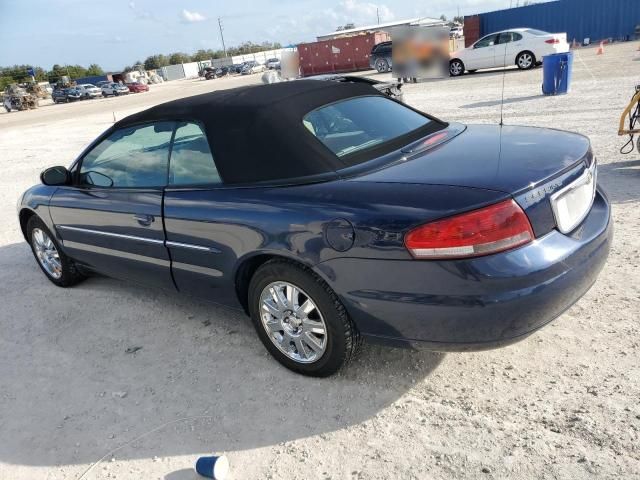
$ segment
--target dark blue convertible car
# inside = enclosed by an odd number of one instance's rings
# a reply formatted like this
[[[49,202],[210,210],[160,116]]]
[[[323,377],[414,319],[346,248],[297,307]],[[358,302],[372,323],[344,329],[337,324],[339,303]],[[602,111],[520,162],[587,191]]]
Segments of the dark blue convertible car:
[[[588,139],[578,134],[536,128],[446,123],[389,98],[368,84],[347,82],[299,81],[214,92],[161,104],[117,122],[89,146],[69,168],[55,166],[41,173],[42,184],[29,189],[18,202],[20,226],[44,274],[55,284],[66,288],[95,272],[194,295],[220,303],[241,307],[249,314],[264,345],[284,366],[307,375],[330,376],[353,356],[364,339],[400,345],[421,344],[430,349],[448,351],[486,349],[518,341],[559,316],[590,288],[606,260],[612,238],[609,202],[597,184],[597,164]]]

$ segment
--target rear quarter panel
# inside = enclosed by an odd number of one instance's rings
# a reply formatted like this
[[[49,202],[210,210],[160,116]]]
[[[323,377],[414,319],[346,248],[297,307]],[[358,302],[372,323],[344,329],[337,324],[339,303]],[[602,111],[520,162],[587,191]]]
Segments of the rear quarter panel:
[[[210,282],[223,304],[231,301],[235,287],[235,275],[242,262],[255,255],[268,254],[292,258],[312,268],[320,262],[339,257],[353,257],[369,259],[412,259],[403,243],[406,230],[425,222],[499,201],[506,194],[479,189],[432,185],[394,184],[338,180],[319,184],[269,188],[225,188],[206,190],[179,190],[166,192],[164,210],[167,241],[210,248],[218,253],[206,253],[179,248],[172,252],[172,260],[182,263],[182,269],[203,274],[194,276],[186,290],[213,292],[199,287],[199,282]],[[336,221],[348,231],[351,225],[352,245],[344,250],[333,248],[327,239]],[[341,229],[338,236],[346,233]],[[334,280],[325,278],[331,284]]]

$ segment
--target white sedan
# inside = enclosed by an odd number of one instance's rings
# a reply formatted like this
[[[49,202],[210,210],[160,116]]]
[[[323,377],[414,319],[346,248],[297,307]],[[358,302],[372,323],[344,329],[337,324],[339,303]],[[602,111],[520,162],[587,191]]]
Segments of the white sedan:
[[[565,53],[569,51],[569,46],[566,33],[553,34],[538,30],[527,28],[517,28],[494,33],[485,36],[468,48],[451,53],[450,66],[450,76],[460,76],[466,71],[473,72],[479,69],[502,67],[514,65],[521,69],[526,70],[533,67],[542,60],[543,56],[556,53]]]

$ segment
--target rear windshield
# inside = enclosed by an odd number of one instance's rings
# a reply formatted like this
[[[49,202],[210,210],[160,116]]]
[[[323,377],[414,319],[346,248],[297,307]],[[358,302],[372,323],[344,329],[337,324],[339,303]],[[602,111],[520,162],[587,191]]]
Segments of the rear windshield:
[[[383,96],[368,96],[348,99],[318,108],[305,115],[303,119],[304,126],[328,148],[337,156],[345,160],[352,154],[389,143],[425,127],[432,122],[429,118]]]
[[[544,31],[533,29],[527,29],[529,30],[525,30],[529,33],[536,36],[542,36],[549,35],[549,33]]]

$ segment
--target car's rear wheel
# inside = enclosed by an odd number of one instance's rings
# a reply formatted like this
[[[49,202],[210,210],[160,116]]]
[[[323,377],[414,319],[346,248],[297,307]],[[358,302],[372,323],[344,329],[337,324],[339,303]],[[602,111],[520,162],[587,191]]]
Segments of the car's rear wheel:
[[[520,70],[527,70],[533,68],[536,63],[535,55],[527,50],[523,52],[519,53],[516,59],[516,64]]]
[[[462,61],[458,59],[455,59],[450,61],[450,75],[453,77],[461,76],[464,73],[465,69],[464,65]]]
[[[375,66],[376,70],[380,73],[385,73],[389,71],[389,64],[386,59],[382,58],[380,58],[375,61]]]
[[[252,277],[249,287],[249,308],[252,320],[261,340],[269,352],[282,364],[292,370],[305,375],[323,377],[334,373],[356,355],[361,343],[360,336],[355,326],[337,297],[327,284],[310,270],[286,260],[272,260],[261,266]]]
[[[86,278],[85,275],[79,272],[73,261],[64,254],[54,236],[40,218],[34,214],[27,223],[27,235],[32,251],[37,262],[43,272],[50,281],[60,287],[68,287],[76,284]]]

